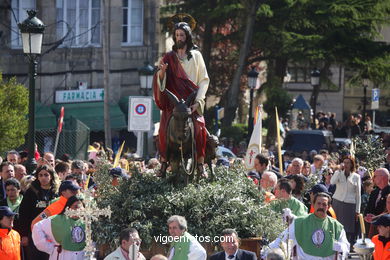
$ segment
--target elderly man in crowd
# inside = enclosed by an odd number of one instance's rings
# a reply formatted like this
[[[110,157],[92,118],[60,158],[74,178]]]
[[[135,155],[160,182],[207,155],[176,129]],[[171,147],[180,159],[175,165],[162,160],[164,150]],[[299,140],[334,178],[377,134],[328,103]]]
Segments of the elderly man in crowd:
[[[277,183],[277,177],[275,173],[270,171],[265,171],[263,174],[261,179],[260,180],[260,184],[261,190],[264,194],[265,198],[265,202],[267,202],[267,203],[275,199],[275,197],[272,193],[272,192],[275,188]]]
[[[13,164],[21,163],[20,162],[20,156],[18,152],[14,150],[7,152],[7,158],[6,156],[7,161]]]
[[[307,216],[295,218],[286,230],[274,241],[270,243],[269,248],[279,248],[282,242],[287,242],[287,240],[292,240],[295,248],[292,250],[294,258],[300,260],[329,260],[338,259],[336,255],[341,254],[341,258],[344,259],[348,254],[350,245],[346,237],[346,234],[342,225],[336,220],[328,216],[326,212],[327,212],[331,204],[331,199],[329,195],[325,193],[317,193],[314,199],[314,213],[307,215]]]
[[[6,192],[5,183],[8,179],[16,177],[15,176],[14,167],[12,163],[7,161],[0,164],[1,179],[0,184],[0,200],[6,199]]]
[[[145,258],[142,253],[139,252],[141,241],[139,234],[137,230],[133,228],[126,228],[120,232],[119,239],[120,245],[117,249],[107,256],[104,260],[145,260]]]
[[[169,230],[169,233],[173,240],[174,241],[171,245],[168,256],[168,260],[207,260],[207,255],[205,249],[201,245],[194,237],[187,232],[187,222],[185,218],[177,215],[174,215],[169,218],[167,222]]]
[[[388,194],[390,194],[390,187],[389,183],[390,177],[389,171],[385,168],[378,168],[374,173],[374,182],[377,187],[371,192],[367,206],[365,212],[364,211],[365,216],[365,220],[369,223],[371,223],[373,217],[381,214],[385,211],[386,207],[386,199]],[[377,233],[377,229],[374,225],[370,225],[369,238],[371,238]]]
[[[225,259],[234,260],[256,260],[257,258],[256,254],[253,252],[245,250],[239,249],[240,240],[238,236],[238,233],[233,229],[225,229],[226,230],[223,230],[220,239],[221,237],[221,247],[222,247],[224,251],[216,253],[210,257],[210,260],[227,260]]]
[[[14,167],[15,177],[19,182],[23,177],[27,176],[27,174],[26,167],[24,165],[20,164],[15,164]]]

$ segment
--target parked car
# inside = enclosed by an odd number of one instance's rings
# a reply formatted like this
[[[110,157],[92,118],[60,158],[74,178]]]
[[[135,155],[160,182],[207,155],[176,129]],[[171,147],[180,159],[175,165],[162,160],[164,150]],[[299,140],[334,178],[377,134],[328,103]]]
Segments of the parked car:
[[[231,158],[235,158],[237,157],[231,150],[227,148],[222,146],[218,146],[217,149],[216,154],[218,159],[219,158],[224,157]]]
[[[332,132],[328,131],[316,130],[290,130],[287,134],[282,147],[283,150],[301,153],[301,152],[306,151],[310,152],[310,151],[314,150],[318,151],[322,149],[329,149],[330,143],[334,140]]]

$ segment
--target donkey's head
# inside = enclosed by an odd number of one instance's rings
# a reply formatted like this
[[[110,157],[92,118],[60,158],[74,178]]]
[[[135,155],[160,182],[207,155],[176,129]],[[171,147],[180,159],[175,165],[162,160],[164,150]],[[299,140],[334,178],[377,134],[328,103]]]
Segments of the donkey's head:
[[[173,113],[174,125],[173,129],[175,133],[174,134],[178,141],[183,141],[187,139],[190,134],[189,127],[189,120],[188,120],[191,115],[191,111],[190,106],[192,103],[196,94],[196,92],[194,92],[188,97],[186,101],[182,100],[183,99],[179,100],[173,93],[166,89],[165,91],[170,101],[174,106]]]

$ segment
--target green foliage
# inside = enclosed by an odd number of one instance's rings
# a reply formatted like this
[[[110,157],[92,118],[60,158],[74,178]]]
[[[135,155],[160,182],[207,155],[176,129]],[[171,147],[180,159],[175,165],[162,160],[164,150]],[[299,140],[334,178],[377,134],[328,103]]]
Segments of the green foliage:
[[[284,89],[280,87],[274,87],[272,88],[270,87],[266,89],[267,101],[263,106],[264,106],[264,111],[269,115],[271,115],[275,113],[275,107],[279,108],[278,109],[279,117],[285,117],[292,104],[292,99],[288,92]]]
[[[166,179],[160,179],[147,174],[137,174],[129,180],[121,182],[119,186],[112,188],[108,174],[108,169],[100,165],[95,177],[99,187],[99,196],[97,200],[99,207],[105,207],[110,205],[113,212],[111,219],[103,219],[93,226],[96,241],[100,244],[109,244],[113,249],[119,233],[123,228],[134,227],[139,230],[141,238],[149,245],[154,241],[153,236],[168,235],[166,220],[173,215],[180,215],[185,216],[188,222],[189,232],[194,235],[203,236],[218,236],[224,228],[236,228],[240,236],[244,238],[261,236],[270,239],[274,239],[284,229],[279,216],[263,203],[263,197],[251,181],[245,177],[245,169],[239,167],[227,169],[223,167],[216,169],[216,179],[213,183],[203,179],[199,184],[191,184],[185,187],[175,187]]]
[[[225,127],[221,128],[221,137],[232,138],[234,139],[234,143],[238,143],[246,138],[248,130],[246,124],[234,124],[234,125],[229,127]]]
[[[24,136],[27,132],[28,122],[26,116],[28,112],[28,90],[22,85],[16,82],[15,78],[10,79],[9,81],[3,80],[1,73],[0,74],[0,109],[1,113],[0,122],[0,154],[15,148],[24,143]]]
[[[358,136],[352,139],[355,146],[355,157],[357,162],[360,166],[364,166],[370,174],[374,172],[377,167],[378,169],[385,160],[386,153],[384,148],[382,139],[373,135],[368,135],[361,137]],[[348,154],[350,150],[347,148],[345,148],[341,151],[345,154]]]

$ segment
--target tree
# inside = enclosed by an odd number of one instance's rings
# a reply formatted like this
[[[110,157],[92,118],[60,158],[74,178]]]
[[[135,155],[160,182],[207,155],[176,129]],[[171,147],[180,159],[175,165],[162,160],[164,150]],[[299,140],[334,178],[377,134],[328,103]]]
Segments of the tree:
[[[26,116],[28,112],[28,90],[22,85],[16,82],[16,78],[11,78],[9,81],[3,80],[1,72],[0,75],[0,109],[1,113],[0,120],[0,155],[7,151],[14,149],[24,143],[24,137],[27,132],[28,121]]]

